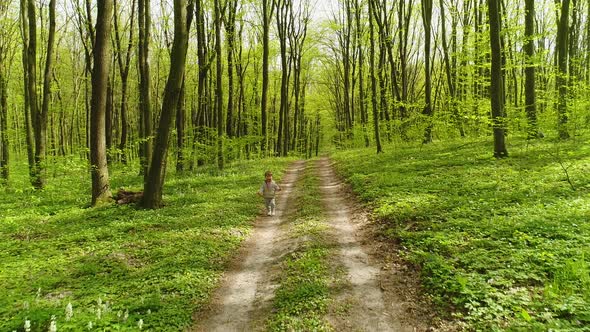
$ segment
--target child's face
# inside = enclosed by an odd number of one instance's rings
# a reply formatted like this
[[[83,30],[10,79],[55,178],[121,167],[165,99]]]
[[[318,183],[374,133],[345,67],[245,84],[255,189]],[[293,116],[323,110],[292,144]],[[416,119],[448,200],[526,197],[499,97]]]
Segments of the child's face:
[[[272,174],[268,174],[266,175],[265,176],[265,180],[267,181],[271,181],[272,179]]]

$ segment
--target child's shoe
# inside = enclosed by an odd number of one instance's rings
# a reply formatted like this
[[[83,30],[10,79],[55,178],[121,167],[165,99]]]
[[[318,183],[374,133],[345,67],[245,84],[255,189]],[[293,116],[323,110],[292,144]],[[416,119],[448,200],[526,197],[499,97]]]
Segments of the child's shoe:
[[[275,209],[272,209],[271,211],[271,215],[274,216],[275,216]]]
[[[269,210],[268,209],[267,216],[271,216],[272,214],[273,213]]]

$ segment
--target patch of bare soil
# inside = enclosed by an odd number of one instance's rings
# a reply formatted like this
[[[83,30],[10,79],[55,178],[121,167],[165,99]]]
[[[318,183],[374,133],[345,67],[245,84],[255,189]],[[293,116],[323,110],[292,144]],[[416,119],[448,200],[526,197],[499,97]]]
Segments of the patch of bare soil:
[[[221,332],[242,331],[252,331],[260,329],[265,312],[269,310],[276,287],[272,276],[277,274],[276,267],[290,245],[281,241],[286,237],[283,223],[289,219],[284,208],[289,206],[288,202],[295,182],[305,167],[305,161],[299,161],[290,166],[281,183],[282,192],[277,197],[276,217],[261,216],[256,220],[253,232],[245,242],[221,282],[219,287],[214,295],[209,308],[194,315],[195,326],[191,327],[188,331],[217,331]]]
[[[341,181],[334,172],[330,159],[322,158],[317,165],[324,205],[332,228],[332,236],[340,249],[338,260],[345,269],[346,284],[337,294],[329,320],[337,331],[446,331],[453,330],[440,321],[435,321],[435,315],[431,305],[421,295],[418,274],[407,266],[399,257],[396,250],[390,244],[376,238],[377,228],[368,220],[368,215],[355,200],[346,184]]]

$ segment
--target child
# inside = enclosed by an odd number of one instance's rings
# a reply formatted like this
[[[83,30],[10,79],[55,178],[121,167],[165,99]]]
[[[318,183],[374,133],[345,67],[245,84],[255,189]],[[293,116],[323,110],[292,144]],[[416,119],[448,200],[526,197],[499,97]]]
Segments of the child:
[[[257,194],[265,199],[265,204],[267,212],[267,216],[275,216],[275,195],[277,191],[281,191],[281,189],[272,179],[272,171],[265,171],[265,180]]]

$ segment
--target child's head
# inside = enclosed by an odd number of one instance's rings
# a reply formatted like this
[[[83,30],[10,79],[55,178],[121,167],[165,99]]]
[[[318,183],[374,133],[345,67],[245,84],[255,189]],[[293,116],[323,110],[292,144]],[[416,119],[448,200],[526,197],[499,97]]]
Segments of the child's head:
[[[264,175],[265,175],[265,180],[270,181],[268,180],[272,180],[272,172],[270,171],[266,171]]]

